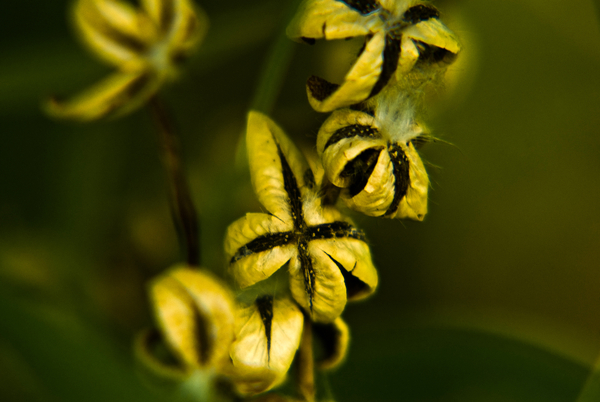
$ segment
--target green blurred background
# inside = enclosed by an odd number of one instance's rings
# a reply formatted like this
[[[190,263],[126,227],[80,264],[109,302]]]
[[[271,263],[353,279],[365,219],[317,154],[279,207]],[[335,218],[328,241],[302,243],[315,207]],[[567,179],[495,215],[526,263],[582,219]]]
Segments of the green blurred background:
[[[437,0],[444,21],[461,37],[465,49],[448,74],[448,84],[432,102],[427,120],[435,135],[449,143],[433,143],[421,150],[432,182],[429,213],[424,222],[400,222],[353,216],[367,233],[380,277],[380,289],[371,300],[348,306],[344,315],[354,336],[346,365],[327,377],[332,394],[340,401],[576,401],[600,349],[600,33],[597,4],[587,0]],[[3,141],[0,156],[0,399],[9,401],[116,400],[169,400],[141,383],[132,368],[131,343],[134,333],[150,323],[144,287],[147,280],[181,259],[169,212],[165,178],[157,152],[156,134],[145,109],[119,120],[85,125],[50,120],[39,111],[42,100],[50,94],[75,94],[111,71],[96,60],[75,39],[68,18],[69,1],[25,0],[4,5],[0,18],[0,116]],[[221,275],[225,267],[222,242],[227,225],[249,211],[259,211],[239,145],[246,113],[254,97],[270,49],[285,26],[290,4],[278,0],[201,2],[211,20],[209,35],[176,82],[162,93],[178,125],[195,201],[201,217],[203,264]],[[314,152],[316,133],[325,116],[312,111],[306,100],[304,82],[311,73],[338,80],[349,67],[355,42],[310,45],[290,44],[293,54],[271,115],[304,150]]]

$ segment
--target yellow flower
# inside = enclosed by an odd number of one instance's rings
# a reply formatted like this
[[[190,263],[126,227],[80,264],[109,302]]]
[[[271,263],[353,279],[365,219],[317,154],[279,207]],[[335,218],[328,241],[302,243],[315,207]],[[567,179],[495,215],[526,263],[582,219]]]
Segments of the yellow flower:
[[[331,322],[341,314],[347,301],[361,299],[371,294],[377,286],[377,273],[372,262],[369,247],[365,241],[364,233],[353,226],[352,222],[333,207],[322,205],[312,171],[303,156],[277,125],[265,116],[256,112],[250,112],[248,120],[247,145],[252,181],[255,192],[268,213],[250,213],[228,227],[225,248],[233,276],[242,289],[268,278],[288,262],[291,292],[295,300],[309,313],[315,322]]]
[[[126,2],[119,0],[78,0],[74,10],[74,19],[79,35],[87,46],[102,60],[116,67],[117,71],[102,81],[81,94],[68,101],[59,101],[53,98],[45,105],[48,113],[54,117],[88,121],[108,116],[114,117],[126,114],[142,106],[160,87],[163,83],[174,76],[176,64],[191,52],[202,39],[209,23],[203,12],[192,4],[191,0],[141,0],[141,9],[136,9]]]
[[[429,66],[442,66],[452,62],[460,50],[460,46],[455,36],[439,19],[439,12],[431,5],[420,1],[394,0],[305,0],[287,30],[288,36],[296,40],[303,40],[311,44],[317,39],[342,39],[360,36],[366,36],[366,42],[357,60],[346,75],[341,85],[334,84],[315,76],[310,77],[307,83],[307,93],[311,107],[320,112],[326,112],[361,102],[376,95],[387,86],[419,64]]]
[[[230,350],[230,364],[226,372],[232,381],[238,393],[245,395],[252,395],[266,391],[278,385],[284,381],[300,343],[304,319],[303,315],[296,303],[287,297],[280,298],[268,295],[258,297],[251,305],[240,305],[237,311],[235,323],[235,339]]]
[[[229,361],[229,349],[234,337],[234,301],[229,289],[209,272],[181,265],[176,266],[152,281],[149,288],[151,302],[158,331],[146,330],[136,341],[136,353],[140,361],[149,369],[165,377],[179,378],[186,377],[194,371],[200,369],[218,372],[222,370]],[[156,351],[162,344],[168,351],[167,356],[161,360]]]
[[[335,111],[322,125],[317,138],[317,150],[322,160],[327,178],[336,186],[344,189],[340,196],[350,208],[371,216],[381,216],[391,218],[409,218],[422,221],[427,211],[427,198],[429,183],[428,175],[414,146],[428,136],[422,125],[414,120],[414,112],[410,105],[395,101],[390,103],[379,104],[373,114],[361,111],[346,109]]]

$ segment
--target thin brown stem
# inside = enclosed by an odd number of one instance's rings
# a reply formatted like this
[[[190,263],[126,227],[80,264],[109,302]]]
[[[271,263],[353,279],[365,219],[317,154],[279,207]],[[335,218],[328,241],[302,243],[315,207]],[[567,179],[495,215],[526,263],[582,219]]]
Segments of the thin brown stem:
[[[199,234],[199,228],[197,214],[191,199],[188,183],[184,172],[178,137],[166,109],[157,97],[153,97],[148,104],[159,132],[159,145],[161,149],[161,158],[167,174],[170,188],[172,216],[181,244],[185,246],[188,265],[198,266],[200,261]]]
[[[302,336],[298,354],[297,366],[298,368],[298,389],[300,394],[306,402],[315,402],[314,360],[312,334],[312,323],[309,316],[305,314],[304,319],[304,323]]]

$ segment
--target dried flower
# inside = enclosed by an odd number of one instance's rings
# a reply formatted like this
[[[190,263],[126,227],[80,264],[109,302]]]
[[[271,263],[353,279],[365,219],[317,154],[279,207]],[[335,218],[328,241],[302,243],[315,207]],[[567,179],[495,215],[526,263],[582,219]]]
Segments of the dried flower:
[[[361,111],[346,109],[335,111],[325,122],[320,129],[317,140],[317,150],[322,160],[327,178],[336,186],[344,189],[340,196],[350,208],[371,216],[381,216],[391,218],[409,218],[422,221],[427,211],[427,198],[429,182],[428,175],[414,146],[427,138],[428,134],[421,123],[416,122],[410,100],[406,103],[407,96],[401,96],[390,103],[379,103],[373,114]]]
[[[439,12],[431,5],[420,1],[408,0],[305,0],[287,30],[287,35],[293,39],[312,43],[317,39],[344,39],[359,36],[366,36],[366,42],[360,52],[357,60],[346,75],[341,85],[334,84],[315,76],[309,78],[307,84],[307,92],[310,104],[316,111],[327,112],[343,107],[359,103],[376,95],[396,79],[412,69],[420,61],[427,65],[446,65],[453,61],[460,50],[460,46],[455,36],[439,19]]]
[[[166,81],[174,76],[176,64],[189,54],[203,38],[208,25],[207,19],[202,11],[193,5],[190,0],[141,0],[141,9],[136,9],[129,4],[119,0],[80,0],[75,4],[74,19],[79,33],[84,42],[102,60],[116,67],[117,71],[104,80],[72,99],[64,102],[52,98],[46,105],[47,112],[54,117],[86,121],[94,120],[108,116],[114,117],[126,114],[142,106]]]
[[[150,285],[150,296],[158,331],[145,331],[138,339],[136,347],[139,360],[153,371],[174,377],[184,377],[199,369],[218,371],[222,370],[229,360],[229,349],[234,337],[234,301],[229,289],[209,272],[184,266],[175,266],[159,277],[153,280]],[[162,343],[169,352],[167,358],[160,359],[153,350]]]
[[[228,227],[225,248],[233,276],[241,288],[246,288],[269,277],[289,261],[290,286],[293,297],[305,310],[309,311],[313,320],[319,322],[330,322],[340,315],[344,308],[347,300],[358,300],[370,295],[376,287],[378,279],[363,232],[355,228],[350,221],[332,206],[324,206],[317,194],[313,173],[303,156],[277,125],[265,116],[257,112],[250,112],[248,120],[247,144],[253,187],[260,201],[269,213],[250,213]]]

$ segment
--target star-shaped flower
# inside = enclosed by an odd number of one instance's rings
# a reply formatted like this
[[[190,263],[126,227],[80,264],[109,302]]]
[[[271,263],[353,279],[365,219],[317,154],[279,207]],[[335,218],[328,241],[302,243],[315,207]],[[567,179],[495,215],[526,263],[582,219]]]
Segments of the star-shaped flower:
[[[357,60],[346,75],[341,85],[334,84],[315,76],[310,77],[307,82],[307,93],[311,107],[320,112],[327,112],[364,101],[378,94],[390,83],[413,68],[419,61],[428,66],[434,65],[441,66],[451,63],[460,50],[460,44],[454,35],[439,19],[439,11],[431,5],[421,1],[409,0],[305,0],[287,29],[287,33],[290,38],[312,43],[317,39],[344,39],[359,36],[366,36],[366,42]]]
[[[225,248],[233,276],[242,289],[265,279],[289,262],[290,287],[293,297],[305,310],[309,311],[313,320],[319,322],[331,322],[341,314],[347,301],[361,299],[371,294],[377,285],[378,277],[372,262],[369,247],[365,241],[364,233],[353,226],[352,222],[332,206],[324,206],[317,194],[314,175],[303,156],[277,125],[265,116],[257,112],[251,112],[248,119],[247,146],[253,187],[261,203],[268,213],[250,213],[228,227]]]
[[[120,0],[78,0],[74,10],[74,19],[79,35],[87,46],[102,60],[116,67],[117,71],[104,80],[69,101],[50,100],[46,106],[47,112],[52,116],[83,121],[89,121],[108,116],[118,116],[131,112],[144,104],[169,79],[173,78],[176,72],[176,65],[192,51],[204,36],[208,25],[207,19],[202,11],[193,5],[190,0],[141,0],[141,9],[136,9],[129,4]]]
[[[414,119],[414,112],[409,103],[395,101],[388,103],[379,103],[374,113],[345,109],[335,111],[322,125],[317,138],[317,150],[321,158],[327,177],[332,184],[343,189],[340,196],[350,208],[371,216],[382,216],[390,218],[409,218],[422,221],[427,211],[428,175],[414,146],[428,136],[422,125]]]

